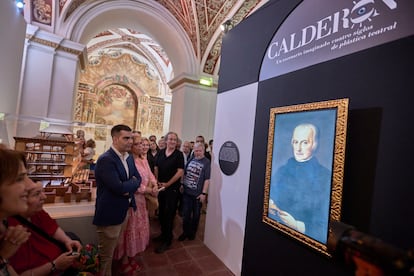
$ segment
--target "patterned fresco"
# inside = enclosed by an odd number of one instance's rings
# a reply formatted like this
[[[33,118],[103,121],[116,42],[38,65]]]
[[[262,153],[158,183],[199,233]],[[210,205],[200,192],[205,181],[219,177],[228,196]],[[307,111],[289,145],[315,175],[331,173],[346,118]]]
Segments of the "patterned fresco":
[[[143,64],[136,61],[132,55],[124,54],[118,50],[108,51],[108,52],[101,56],[95,56],[91,58],[85,71],[80,78],[80,82],[91,84],[95,87],[102,87],[114,82],[130,87],[137,95],[147,94],[153,96],[158,96],[159,92],[159,79],[149,71],[146,64]]]
[[[163,131],[164,115],[165,104],[160,91],[160,79],[143,63],[135,57],[125,53],[121,50],[112,49],[103,53],[99,56],[94,56],[90,57],[89,63],[84,73],[81,74],[79,83],[74,112],[74,120],[79,122],[96,124],[101,125],[111,125],[119,123],[123,123],[140,130],[146,135],[153,134],[161,136]]]
[[[59,16],[61,14],[64,7],[67,1],[68,0],[59,0]]]
[[[65,22],[67,18],[71,16],[70,15],[83,3],[87,1],[85,0],[75,0],[71,1],[64,20]],[[69,1],[71,0],[67,0],[65,1]]]
[[[191,4],[192,0],[183,0],[179,1],[167,0],[157,0],[157,2],[165,6],[180,23],[188,35],[192,44],[196,54],[198,53],[198,36],[195,23],[197,17],[193,9]]]
[[[203,72],[210,74],[213,74],[215,70],[219,60],[221,52],[221,44],[223,33],[221,33],[216,39],[214,44],[210,49],[209,53],[203,68]],[[235,14],[232,19],[233,25],[236,25],[246,17],[247,17],[252,10],[258,5],[260,1],[245,1],[239,9]]]
[[[134,128],[138,128],[145,134],[154,134],[161,137],[165,118],[170,112],[166,105],[170,105],[172,96],[169,83],[174,77],[174,69],[164,49],[153,38],[132,28],[134,27],[102,30],[88,41],[87,48],[87,63],[84,57],[80,59],[82,71],[79,76],[79,85],[74,108],[74,120],[80,124],[89,123],[104,126],[114,123],[114,118],[122,118],[122,122]],[[254,10],[269,0],[147,0],[153,4],[157,3],[165,7],[165,12],[170,12],[176,19],[188,36],[197,59],[201,63],[195,68],[201,68],[202,73],[217,75],[219,66],[223,33],[220,29],[220,25],[225,21],[230,19],[234,26],[247,17]],[[30,13],[28,21],[48,31],[59,29],[59,26],[74,23],[66,21],[82,9],[87,10],[93,6],[98,8],[105,1],[85,0],[28,0]],[[82,57],[83,53],[49,40],[34,36],[26,39]]]
[[[178,21],[186,32],[192,44],[197,57],[205,63],[200,65],[204,73],[213,74],[217,69],[219,59],[221,50],[221,42],[222,34],[217,31],[224,20],[232,19],[234,26],[246,17],[259,5],[268,1],[266,0],[174,0],[150,0],[157,2],[165,7]],[[59,5],[60,11],[66,10],[64,22],[82,5],[87,5],[90,1],[84,0],[60,0]],[[105,31],[100,36],[109,35]]]
[[[32,10],[32,15],[33,21],[47,25],[51,25],[52,19],[52,0],[32,0],[31,4]]]
[[[112,84],[97,92],[97,100],[95,112],[95,116],[94,123],[99,124],[107,125],[124,124],[130,126],[134,126],[135,124],[136,112],[137,104],[132,91],[120,85]]]
[[[206,50],[208,44],[212,38],[214,33],[220,26],[222,22],[226,20],[226,17],[233,5],[237,3],[237,0],[218,0],[214,1],[209,1],[209,6],[205,6],[207,3],[202,3],[196,4],[197,16],[198,16],[199,32],[200,46],[201,56],[203,56]]]
[[[139,129],[142,133],[147,134],[154,134],[161,137],[163,131],[164,111],[164,103],[163,99],[154,97],[140,96],[138,102],[139,100],[138,107],[138,115],[137,113],[138,120],[137,124],[136,129]]]
[[[128,30],[128,33],[124,31],[128,29],[113,29],[98,34],[95,38],[100,38],[105,37],[105,39],[101,41],[88,46],[88,52],[91,53],[107,47],[107,45],[119,45],[119,48],[129,49],[133,52],[137,52],[149,58],[159,73],[161,78],[165,83],[169,81],[171,77],[170,75],[167,76],[162,68],[160,62],[164,62],[164,66],[168,67],[170,63],[168,57],[163,49],[157,44],[147,36],[144,37],[140,36],[132,36],[141,34],[137,32],[131,32]],[[152,48],[157,54],[155,58],[154,54],[148,49]]]

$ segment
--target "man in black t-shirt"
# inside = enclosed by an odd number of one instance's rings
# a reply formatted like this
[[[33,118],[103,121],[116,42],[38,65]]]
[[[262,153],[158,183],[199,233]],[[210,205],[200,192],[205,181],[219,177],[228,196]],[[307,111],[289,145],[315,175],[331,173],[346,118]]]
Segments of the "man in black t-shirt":
[[[182,152],[176,149],[178,136],[175,132],[170,132],[165,136],[166,148],[161,150],[158,154],[155,163],[154,173],[157,179],[160,191],[158,196],[159,206],[159,218],[161,226],[161,235],[155,239],[162,242],[160,246],[155,249],[155,253],[162,253],[170,247],[173,237],[173,224],[177,208],[179,194],[180,182],[184,170],[184,158]]]

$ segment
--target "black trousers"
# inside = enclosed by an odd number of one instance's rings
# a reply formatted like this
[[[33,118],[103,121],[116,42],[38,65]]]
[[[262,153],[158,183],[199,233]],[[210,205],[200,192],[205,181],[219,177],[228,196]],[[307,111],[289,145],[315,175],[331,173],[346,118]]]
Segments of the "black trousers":
[[[166,243],[171,244],[173,237],[173,226],[175,215],[176,215],[179,193],[178,189],[167,189],[166,190],[159,192],[158,198],[159,204],[159,209],[158,207],[159,215],[159,219],[161,226],[161,232],[163,240]]]

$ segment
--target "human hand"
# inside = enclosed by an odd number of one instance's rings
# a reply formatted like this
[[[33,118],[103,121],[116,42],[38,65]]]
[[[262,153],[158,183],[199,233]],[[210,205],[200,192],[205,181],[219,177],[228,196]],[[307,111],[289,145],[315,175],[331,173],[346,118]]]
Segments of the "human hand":
[[[65,243],[66,248],[70,251],[80,252],[80,251],[82,248],[82,246],[80,242],[76,240],[70,240],[66,242]]]
[[[2,242],[1,241],[0,248],[0,254],[3,258],[7,259],[14,255],[18,249],[19,249],[21,244],[25,243],[29,238],[31,234],[32,233],[28,232],[26,228],[25,229],[22,225],[18,225],[16,226],[10,226],[7,230]]]
[[[204,203],[206,199],[206,195],[201,194],[197,197],[198,201],[199,199],[201,203]]]
[[[154,185],[152,188],[151,195],[155,196],[154,197],[158,196],[158,189],[157,185]]]
[[[168,186],[167,183],[162,182],[158,182],[158,192],[165,190]]]
[[[288,212],[279,210],[279,216],[284,224],[290,227],[291,228],[303,233],[305,232],[305,226],[304,222],[297,220],[290,214]]]
[[[294,217],[292,215],[285,211],[279,211],[279,216],[281,219],[283,223],[292,228],[296,229],[296,221]]]
[[[281,211],[277,206],[272,199],[269,199],[269,212],[274,215],[276,215],[276,213],[279,213]]]
[[[70,254],[73,253],[70,251],[68,252],[66,252],[60,255],[54,260],[56,268],[59,271],[63,271],[70,267],[73,263],[79,256],[79,254],[74,255]]]

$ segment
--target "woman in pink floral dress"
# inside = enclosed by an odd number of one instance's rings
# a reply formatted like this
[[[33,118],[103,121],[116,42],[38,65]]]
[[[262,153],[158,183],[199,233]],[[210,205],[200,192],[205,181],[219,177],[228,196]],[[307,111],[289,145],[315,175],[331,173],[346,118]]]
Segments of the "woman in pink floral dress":
[[[133,143],[132,152],[135,162],[135,164],[141,176],[142,180],[140,187],[135,193],[135,199],[137,207],[136,212],[131,208],[129,208],[127,216],[128,216],[127,226],[121,234],[116,248],[114,254],[114,259],[117,260],[121,259],[121,273],[132,275],[135,271],[139,271],[140,267],[136,262],[134,257],[139,253],[144,251],[148,245],[150,233],[148,213],[146,206],[145,195],[147,193],[157,196],[157,189],[156,180],[150,169],[146,156],[143,152],[142,140],[140,136],[136,136]]]

